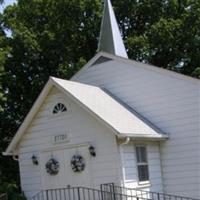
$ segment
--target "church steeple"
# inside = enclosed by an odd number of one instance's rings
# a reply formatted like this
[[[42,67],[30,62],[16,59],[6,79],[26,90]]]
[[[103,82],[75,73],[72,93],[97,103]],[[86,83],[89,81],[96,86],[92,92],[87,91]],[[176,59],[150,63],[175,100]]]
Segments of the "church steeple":
[[[106,52],[123,57],[128,58],[126,51],[120,32],[115,15],[110,0],[104,0],[104,10],[102,22],[101,27],[99,42],[98,46],[98,50]]]

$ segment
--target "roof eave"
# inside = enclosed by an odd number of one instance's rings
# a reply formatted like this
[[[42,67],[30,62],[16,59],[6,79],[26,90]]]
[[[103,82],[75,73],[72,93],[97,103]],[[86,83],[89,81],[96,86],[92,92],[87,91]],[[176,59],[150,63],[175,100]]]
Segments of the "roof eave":
[[[16,145],[17,147],[18,143],[23,135],[28,126],[37,112],[41,105],[43,101],[49,92],[53,85],[52,82],[52,78],[50,77],[48,82],[46,84],[44,88],[39,96],[33,105],[31,109],[22,123],[17,132],[8,146],[5,152],[3,152],[3,155],[8,156],[14,155],[15,153]]]
[[[159,133],[154,130],[151,130],[154,132],[150,133],[137,133],[139,134],[131,133],[123,133],[115,127],[114,127],[100,116],[96,113],[93,112],[90,108],[85,105],[78,99],[72,94],[60,85],[58,80],[54,77],[50,77],[49,81],[47,83],[37,99],[28,114],[18,130],[11,142],[6,150],[3,154],[6,155],[15,155],[17,146],[23,135],[26,130],[34,117],[37,113],[45,98],[48,94],[53,86],[55,86],[66,94],[67,96],[72,98],[77,103],[90,113],[100,121],[101,121],[108,127],[120,138],[128,137],[138,139],[145,139],[162,140],[169,138],[164,134]]]
[[[172,77],[185,80],[192,81],[194,83],[200,84],[200,79],[193,77],[182,74],[175,71],[170,70],[160,67],[154,65],[149,63],[143,63],[136,60],[133,60],[128,58],[122,57],[118,55],[113,55],[107,52],[103,51],[101,51],[101,55],[105,57],[107,57],[113,60],[120,61],[118,62],[123,62],[125,64],[133,65],[133,66],[146,69],[160,73],[165,74]]]
[[[107,57],[107,58],[121,62],[125,64],[131,65],[136,67],[139,68],[147,69],[151,71],[155,71],[155,72],[163,74],[176,78],[189,81],[200,85],[200,79],[192,77],[182,74],[163,68],[153,65],[149,63],[144,63],[134,60],[132,60],[128,58],[122,57],[118,55],[113,55],[109,53],[104,51],[100,51],[85,65],[83,66],[81,70],[79,70],[77,74],[76,74],[70,79],[77,81],[78,79],[78,78],[85,69],[86,71],[88,67],[92,65],[93,61],[94,62],[101,56]]]
[[[143,134],[127,133],[121,133],[118,135],[118,139],[130,138],[130,140],[135,140],[133,141],[138,140],[153,141],[164,141],[168,139],[169,139],[169,135],[167,134]]]
[[[6,156],[13,156],[15,154],[13,153],[8,153],[6,149],[6,151],[1,153],[3,154],[1,155]]]
[[[57,83],[56,78],[53,77],[52,80],[54,81],[54,85],[58,87],[56,88],[59,88],[61,91],[75,102],[87,112],[91,114],[93,116],[99,121],[100,121],[107,127],[116,135],[118,135],[121,133],[118,130],[109,123],[106,121],[100,116],[94,112],[92,111],[94,110],[92,110],[84,104],[72,94],[60,85]]]

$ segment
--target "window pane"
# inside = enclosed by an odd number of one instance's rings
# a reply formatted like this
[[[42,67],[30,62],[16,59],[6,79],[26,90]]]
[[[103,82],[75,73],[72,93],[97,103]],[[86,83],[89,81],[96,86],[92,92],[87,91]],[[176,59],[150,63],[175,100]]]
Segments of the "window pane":
[[[139,164],[140,160],[140,154],[139,147],[136,147],[136,151],[137,161]]]
[[[146,149],[146,147],[142,147],[140,148],[141,162],[147,162]]]
[[[138,171],[139,181],[145,181],[149,180],[148,167],[148,165],[140,165],[142,166],[138,166]]]
[[[57,103],[54,107],[53,110],[53,114],[57,114],[60,113],[68,111],[67,110],[66,106],[65,105],[61,103]]]
[[[139,163],[143,162],[147,162],[146,147],[142,146],[138,146],[137,148],[136,146],[136,150],[137,162]]]

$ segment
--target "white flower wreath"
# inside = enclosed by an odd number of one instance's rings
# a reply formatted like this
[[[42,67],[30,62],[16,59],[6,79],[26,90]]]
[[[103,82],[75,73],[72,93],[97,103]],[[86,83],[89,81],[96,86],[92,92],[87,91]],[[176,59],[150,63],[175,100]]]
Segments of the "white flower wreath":
[[[58,161],[56,159],[52,158],[46,163],[46,169],[47,173],[51,174],[49,175],[54,175],[58,174],[60,166]]]
[[[79,172],[83,171],[85,167],[85,163],[84,158],[80,155],[74,155],[71,160],[71,166],[73,171],[75,172]]]

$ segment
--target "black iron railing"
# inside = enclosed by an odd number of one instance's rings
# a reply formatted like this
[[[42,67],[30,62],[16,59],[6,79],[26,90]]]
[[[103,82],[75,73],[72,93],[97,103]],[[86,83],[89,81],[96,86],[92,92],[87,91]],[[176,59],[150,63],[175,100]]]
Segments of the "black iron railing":
[[[7,199],[7,194],[0,194],[0,200],[7,200],[8,198]]]
[[[114,193],[100,190],[83,187],[72,187],[68,188],[58,189],[53,189],[42,191],[33,197],[32,200],[137,200],[137,197],[118,193]],[[140,198],[141,200],[145,200],[146,199]]]
[[[46,190],[42,191],[33,197],[31,200],[198,200],[187,197],[184,197],[159,193],[140,190],[135,189],[131,188],[125,188],[117,186],[113,184],[102,184],[100,189],[101,190],[84,187],[71,187],[60,189],[54,189]]]
[[[200,199],[195,199],[193,198],[180,196],[167,194],[163,193],[153,192],[149,191],[141,190],[134,188],[128,188],[114,185],[113,183],[108,183],[110,184],[102,184],[101,186],[101,190],[104,191],[115,193],[118,193],[124,195],[133,196],[137,198],[138,199],[158,200],[198,200]]]

